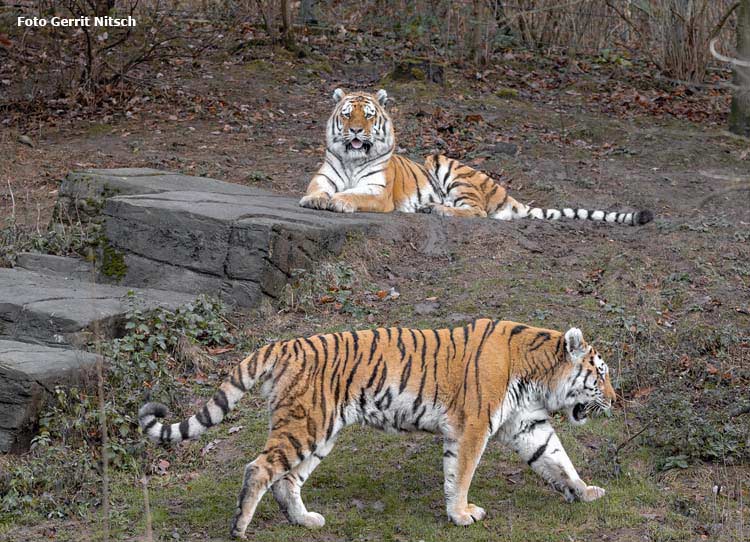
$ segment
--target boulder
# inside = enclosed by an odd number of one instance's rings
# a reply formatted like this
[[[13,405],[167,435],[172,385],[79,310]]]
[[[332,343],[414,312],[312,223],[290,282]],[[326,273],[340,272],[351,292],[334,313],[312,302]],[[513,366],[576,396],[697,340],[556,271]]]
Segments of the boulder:
[[[55,276],[45,275],[21,269],[0,269],[0,339],[19,340],[50,345],[81,345],[88,342],[93,332],[105,337],[117,336],[121,333],[126,313],[133,308],[147,310],[162,307],[172,310],[193,300],[195,295],[151,289],[133,288],[91,283],[73,279],[65,280]]]
[[[56,385],[65,384],[84,383],[97,361],[96,355],[82,351],[0,339],[0,452],[19,452],[27,449],[36,428],[36,421],[47,394],[53,392]]]
[[[75,279],[73,280],[90,281],[95,277],[95,273],[93,264],[80,258],[68,257],[46,254],[24,252],[17,255],[15,266],[17,268],[35,272],[45,275],[58,277],[63,280]]]
[[[201,292],[220,296],[228,303],[246,307],[256,305],[264,296],[276,299],[295,269],[309,269],[320,259],[339,251],[348,235],[383,223],[383,215],[361,213],[349,215],[300,208],[297,199],[268,193],[236,194],[217,192],[179,191],[114,197],[109,199],[104,208],[105,237],[119,263],[116,276],[111,276],[112,281],[124,285],[134,285],[192,293]],[[102,271],[107,274],[106,261]]]

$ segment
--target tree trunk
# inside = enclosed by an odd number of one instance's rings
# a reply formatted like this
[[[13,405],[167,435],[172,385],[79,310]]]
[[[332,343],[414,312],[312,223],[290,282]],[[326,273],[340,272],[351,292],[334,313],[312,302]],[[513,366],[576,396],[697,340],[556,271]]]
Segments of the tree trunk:
[[[729,131],[750,138],[750,67],[734,64],[734,83],[737,87],[733,96],[729,120]],[[746,63],[750,61],[750,0],[742,0],[738,13],[737,24],[737,58]]]
[[[315,17],[313,13],[313,0],[302,0],[300,9],[301,13],[301,20],[303,25],[314,25],[318,22]]]
[[[296,48],[290,10],[290,0],[281,0],[282,33],[284,45],[288,50],[296,52]]]

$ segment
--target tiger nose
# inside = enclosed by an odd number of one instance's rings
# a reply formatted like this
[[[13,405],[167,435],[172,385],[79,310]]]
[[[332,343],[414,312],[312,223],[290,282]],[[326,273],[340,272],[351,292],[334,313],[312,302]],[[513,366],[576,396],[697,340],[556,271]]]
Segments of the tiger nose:
[[[351,131],[353,135],[358,135],[364,132],[364,129],[362,128],[350,128],[350,133]]]

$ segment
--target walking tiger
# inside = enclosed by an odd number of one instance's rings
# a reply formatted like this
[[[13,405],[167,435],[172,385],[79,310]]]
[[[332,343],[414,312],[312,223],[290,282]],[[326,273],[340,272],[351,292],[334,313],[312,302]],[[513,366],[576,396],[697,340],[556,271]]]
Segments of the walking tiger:
[[[260,348],[241,361],[215,394],[198,413],[179,423],[165,424],[159,420],[168,414],[166,406],[150,402],[139,410],[139,421],[144,433],[155,442],[166,443],[196,438],[222,419],[257,382],[270,410],[270,432],[261,454],[246,466],[231,534],[243,538],[260,499],[269,488],[290,522],[308,527],[323,527],[324,517],[307,509],[301,497],[301,487],[333,447],[341,430],[353,424],[365,424],[393,432],[426,431],[443,436],[444,491],[448,518],[458,525],[468,525],[485,518],[485,510],[468,501],[469,487],[488,440],[496,435],[568,500],[589,501],[603,497],[605,490],[582,481],[549,422],[552,411],[564,411],[573,424],[584,424],[589,414],[609,409],[615,395],[607,366],[596,350],[586,343],[579,328],[571,328],[565,333],[531,327],[514,322],[479,319],[466,326],[452,329],[383,328],[321,335],[278,342]]]

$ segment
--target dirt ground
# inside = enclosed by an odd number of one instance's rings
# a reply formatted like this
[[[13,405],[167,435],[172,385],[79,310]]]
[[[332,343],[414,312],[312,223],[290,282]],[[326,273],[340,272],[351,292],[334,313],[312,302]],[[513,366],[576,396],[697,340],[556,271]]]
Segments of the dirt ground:
[[[301,194],[323,155],[323,132],[334,88],[388,90],[400,149],[412,158],[440,150],[486,171],[508,186],[515,198],[541,206],[653,210],[656,221],[643,227],[621,227],[583,222],[429,220],[417,215],[397,217],[407,234],[385,230],[376,238],[354,240],[340,259],[326,263],[315,280],[302,283],[280,307],[236,317],[244,332],[261,340],[380,325],[455,326],[479,317],[503,318],[559,329],[578,325],[607,357],[621,398],[611,419],[593,421],[582,431],[557,423],[584,476],[612,490],[608,501],[590,508],[565,505],[497,444],[489,450],[474,484],[479,503],[492,511],[484,527],[454,529],[443,520],[437,445],[431,436],[387,437],[366,430],[345,437],[332,464],[313,476],[310,498],[326,512],[331,526],[308,536],[316,540],[510,539],[515,540],[749,540],[750,444],[738,439],[731,450],[720,435],[749,430],[748,414],[731,415],[748,401],[750,371],[750,145],[722,131],[729,99],[724,93],[670,91],[620,68],[582,63],[580,74],[548,58],[514,54],[483,74],[450,68],[445,86],[384,81],[389,62],[294,57],[267,48],[250,55],[203,59],[198,66],[164,65],[155,99],[132,99],[115,110],[80,119],[29,119],[1,132],[0,136],[0,213],[31,229],[46,227],[60,180],[69,170],[86,167],[153,167],[254,185],[292,195]],[[170,454],[171,471],[151,480],[151,494],[158,539],[224,540],[244,458],[259,450],[265,423],[258,403],[246,400],[248,406],[229,423],[246,428],[231,437],[221,428],[220,444],[206,457],[198,453],[206,441]],[[101,537],[90,517],[3,524],[7,539]],[[117,537],[135,540],[141,531],[139,484],[122,479],[113,505]],[[252,534],[259,539],[291,540],[308,534],[286,526],[276,507],[266,498]],[[349,292],[345,300],[326,303],[327,285]],[[33,138],[34,148],[17,142],[20,131]],[[691,423],[704,429],[698,437],[689,431]],[[398,298],[376,295],[394,288]]]

